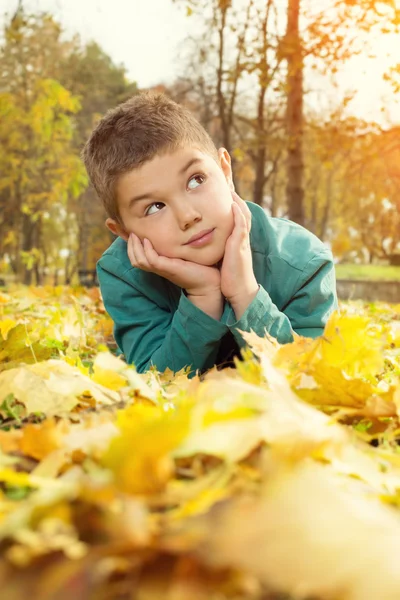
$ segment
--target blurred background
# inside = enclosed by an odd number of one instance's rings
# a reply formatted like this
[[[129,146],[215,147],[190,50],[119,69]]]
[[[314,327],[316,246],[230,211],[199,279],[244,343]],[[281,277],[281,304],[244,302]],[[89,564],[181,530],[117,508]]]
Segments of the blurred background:
[[[226,147],[233,159],[236,190],[243,198],[260,204],[270,215],[292,219],[318,235],[333,250],[339,280],[389,281],[398,283],[385,299],[395,301],[400,289],[400,0],[0,0],[0,283],[11,281],[34,285],[95,284],[95,263],[112,240],[104,225],[105,214],[88,181],[79,153],[98,119],[111,107],[144,89],[160,89],[191,110],[209,132],[217,145]]]

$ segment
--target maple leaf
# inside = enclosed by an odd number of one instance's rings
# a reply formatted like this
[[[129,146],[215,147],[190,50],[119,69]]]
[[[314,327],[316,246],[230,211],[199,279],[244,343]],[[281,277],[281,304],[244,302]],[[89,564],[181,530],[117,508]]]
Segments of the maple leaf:
[[[32,340],[26,325],[19,324],[7,331],[7,339],[0,340],[0,370],[16,367],[20,363],[34,363],[40,360],[45,360],[51,356],[53,352],[52,348],[47,347],[42,345],[40,341]]]
[[[81,395],[89,395],[100,405],[110,405],[120,400],[119,394],[93,382],[76,368],[60,360],[50,360],[30,365],[17,367],[0,373],[0,399],[5,397],[9,394],[13,394],[18,401],[25,405],[28,414],[39,412],[48,416],[59,415],[65,415],[79,404]]]
[[[3,318],[0,322],[0,333],[4,341],[7,340],[8,334],[10,330],[17,326],[18,322],[13,319],[7,318]]]
[[[134,494],[151,494],[161,491],[173,474],[173,463],[171,455],[173,450],[187,433],[188,423],[188,412],[184,409],[178,411],[166,412],[159,408],[138,404],[118,412],[117,425],[121,431],[120,435],[112,439],[108,450],[103,456],[103,464],[114,472],[117,483],[125,491]]]
[[[348,600],[397,599],[400,587],[394,558],[397,554],[400,466],[396,440],[400,432],[400,362],[396,307],[351,302],[329,320],[323,337],[313,340],[294,335],[294,343],[281,346],[272,338],[242,332],[248,345],[235,369],[213,370],[189,380],[187,371],[158,373],[153,369],[143,375],[105,349],[112,322],[105,314],[98,289],[18,288],[0,298],[2,316],[0,322],[0,398],[4,428],[11,420],[18,429],[0,430],[0,536],[6,550],[0,566],[0,582],[4,595],[23,600],[29,588],[31,595],[63,598],[72,578],[86,578],[80,589],[82,599],[98,593],[112,596],[107,577],[100,578],[100,564],[110,576],[125,574],[135,595],[172,592],[187,598],[198,591],[204,599],[228,589],[237,596],[254,600],[274,588],[301,598],[308,595]],[[170,566],[189,560],[189,575],[175,570],[176,586],[162,576],[156,566],[164,565],[166,551]],[[359,440],[379,434],[381,445],[376,449]],[[370,417],[372,427],[363,433],[359,417]],[[17,566],[17,571],[7,570],[5,560]],[[190,569],[201,568],[199,579]],[[337,423],[342,417],[350,426]]]
[[[400,525],[397,514],[389,507],[381,504],[368,488],[353,479],[346,480],[321,465],[307,461],[294,466],[271,457],[265,464],[267,481],[258,497],[247,496],[218,505],[206,516],[184,523],[190,540],[191,528],[197,532],[195,546],[192,550],[213,568],[233,567],[256,576],[269,587],[298,597],[341,598],[348,600],[375,600],[379,598],[395,600],[399,597],[400,575],[397,565],[397,557],[400,550]]]

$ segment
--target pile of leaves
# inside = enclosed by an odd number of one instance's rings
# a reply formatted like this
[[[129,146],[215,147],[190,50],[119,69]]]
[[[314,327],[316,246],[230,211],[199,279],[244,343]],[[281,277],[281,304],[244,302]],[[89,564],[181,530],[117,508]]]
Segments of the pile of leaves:
[[[400,405],[400,306],[349,304],[331,318],[321,339],[296,338],[292,344],[280,346],[273,340],[244,333],[248,346],[235,369],[213,370],[201,377],[187,378],[187,371],[139,374],[116,355],[112,342],[112,328],[97,290],[58,288],[16,288],[0,295],[0,587],[6,600],[21,600],[30,596],[38,600],[160,600],[276,600],[280,599],[361,600],[397,600],[400,596],[400,511],[400,454],[398,445]]]

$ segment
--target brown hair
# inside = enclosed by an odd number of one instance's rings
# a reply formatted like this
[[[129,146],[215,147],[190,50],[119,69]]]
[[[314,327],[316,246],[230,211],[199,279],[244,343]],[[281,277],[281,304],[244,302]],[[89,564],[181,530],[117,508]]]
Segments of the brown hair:
[[[190,144],[218,159],[217,150],[208,133],[186,108],[176,103],[162,93],[145,92],[134,96],[115,108],[107,112],[94,129],[83,149],[82,156],[90,179],[109,216],[120,222],[120,218],[115,190],[119,176],[136,168],[158,155],[177,149],[185,144]]]

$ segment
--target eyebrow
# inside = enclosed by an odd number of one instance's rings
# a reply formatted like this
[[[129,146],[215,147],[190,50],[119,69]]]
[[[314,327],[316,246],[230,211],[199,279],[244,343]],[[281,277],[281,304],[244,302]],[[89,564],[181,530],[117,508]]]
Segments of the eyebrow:
[[[201,158],[196,157],[191,159],[190,159],[186,165],[179,171],[178,175],[181,176],[192,166],[195,164],[202,162]],[[132,197],[129,202],[128,207],[130,209],[134,203],[147,199],[152,195],[148,193],[144,193],[137,196]]]

